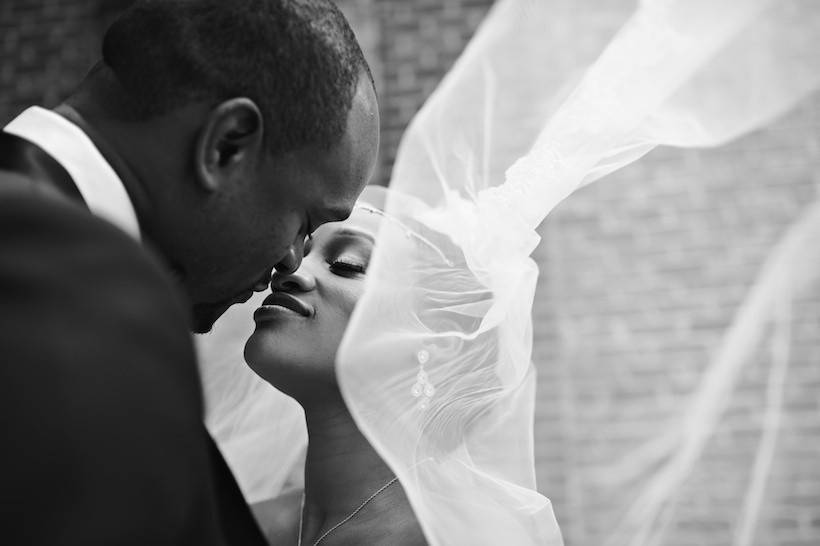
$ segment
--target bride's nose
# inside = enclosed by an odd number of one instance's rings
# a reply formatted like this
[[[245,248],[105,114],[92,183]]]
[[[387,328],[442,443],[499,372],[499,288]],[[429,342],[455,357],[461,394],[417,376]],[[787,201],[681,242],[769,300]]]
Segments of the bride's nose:
[[[284,274],[278,271],[274,272],[271,278],[271,288],[274,290],[296,292],[305,292],[313,290],[316,287],[315,278],[302,267],[302,270],[291,273]]]

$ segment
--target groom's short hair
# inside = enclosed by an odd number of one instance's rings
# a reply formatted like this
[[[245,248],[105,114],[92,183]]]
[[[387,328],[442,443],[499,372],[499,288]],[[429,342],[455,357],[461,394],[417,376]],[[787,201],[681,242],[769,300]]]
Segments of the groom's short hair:
[[[275,154],[312,145],[329,147],[342,136],[360,75],[364,72],[373,83],[369,68],[353,33],[340,10],[330,0],[138,0],[105,32],[101,70],[110,69],[126,97],[118,97],[119,115],[135,120],[143,120],[164,114],[195,101],[219,101],[237,97],[249,97],[260,108],[265,124],[265,140]]]

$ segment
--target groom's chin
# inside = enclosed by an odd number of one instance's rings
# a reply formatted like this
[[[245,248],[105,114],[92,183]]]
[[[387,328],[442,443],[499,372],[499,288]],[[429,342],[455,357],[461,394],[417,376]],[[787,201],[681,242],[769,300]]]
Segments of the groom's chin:
[[[192,307],[192,323],[191,330],[195,333],[200,334],[210,332],[215,322],[233,305],[247,302],[255,292],[250,289],[243,292],[231,299],[216,303],[195,303]]]
[[[210,332],[218,318],[230,307],[223,304],[216,305],[210,304],[195,304],[192,309],[192,318],[191,331],[197,334],[204,334]]]

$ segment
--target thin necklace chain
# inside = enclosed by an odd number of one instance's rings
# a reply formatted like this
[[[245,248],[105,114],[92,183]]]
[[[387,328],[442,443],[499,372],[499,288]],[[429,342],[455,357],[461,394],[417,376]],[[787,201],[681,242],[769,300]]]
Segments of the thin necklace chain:
[[[316,546],[326,538],[330,534],[354,517],[369,503],[398,480],[395,476],[369,497],[347,516],[324,533],[311,545]],[[303,521],[305,500],[305,493],[302,494],[297,546],[302,546]]]

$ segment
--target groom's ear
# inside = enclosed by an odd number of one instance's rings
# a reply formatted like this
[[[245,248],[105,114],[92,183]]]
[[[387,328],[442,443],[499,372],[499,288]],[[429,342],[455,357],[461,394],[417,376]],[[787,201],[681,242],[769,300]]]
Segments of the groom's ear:
[[[244,177],[260,158],[264,146],[262,114],[256,104],[249,98],[233,98],[221,103],[211,110],[201,130],[195,145],[195,169],[199,183],[203,189],[210,192],[217,191],[237,181],[239,177]]]

